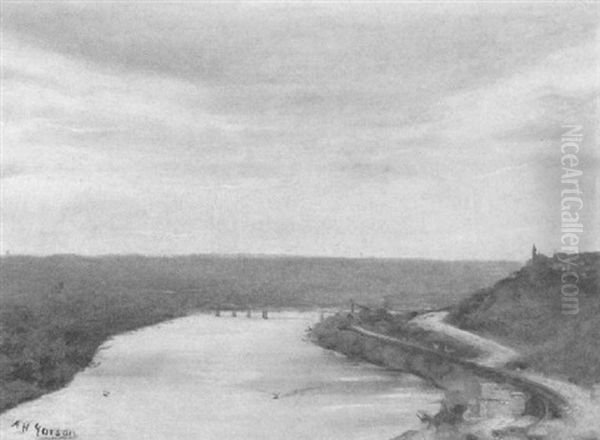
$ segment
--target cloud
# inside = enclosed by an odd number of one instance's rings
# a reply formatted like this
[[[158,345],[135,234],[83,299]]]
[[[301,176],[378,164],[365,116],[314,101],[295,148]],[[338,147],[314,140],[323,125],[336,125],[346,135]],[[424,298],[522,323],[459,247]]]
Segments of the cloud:
[[[594,114],[600,83],[597,73],[598,44],[586,41],[580,45],[559,50],[549,55],[536,65],[508,76],[490,85],[474,88],[448,96],[438,106],[438,115],[441,121],[438,134],[445,139],[450,149],[454,148],[470,155],[490,155],[491,146],[500,154],[506,153],[519,156],[539,152],[541,140],[556,139],[557,130],[576,113],[585,118]],[[516,142],[521,145],[519,150],[512,148]]]

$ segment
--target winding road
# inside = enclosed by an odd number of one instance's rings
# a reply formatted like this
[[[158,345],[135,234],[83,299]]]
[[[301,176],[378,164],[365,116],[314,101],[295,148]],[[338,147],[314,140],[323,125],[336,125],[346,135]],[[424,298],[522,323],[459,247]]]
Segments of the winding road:
[[[530,384],[552,397],[556,402],[563,401],[565,405],[562,416],[570,420],[577,428],[570,429],[583,429],[600,433],[600,399],[593,399],[590,391],[571,383],[548,377],[536,372],[530,371],[513,372],[501,369],[505,364],[519,356],[518,352],[497,342],[463,330],[445,322],[448,312],[443,311],[427,313],[413,318],[410,322],[426,330],[447,336],[477,349],[483,354],[472,362],[482,367],[498,369],[513,376],[520,377],[525,383]]]
[[[415,344],[409,343],[389,336],[374,332],[357,325],[352,325],[347,329],[364,336],[376,339],[382,342],[398,346],[409,351],[420,353],[439,358],[442,361],[458,365],[475,374],[480,377],[496,382],[501,382],[510,384],[542,399],[545,406],[545,414],[544,418],[552,414],[566,419],[571,413],[571,407],[567,398],[546,384],[525,377],[519,373],[499,368],[479,364],[476,362],[459,358],[455,356]]]
[[[502,367],[512,360],[516,359],[519,355],[518,351],[502,345],[494,341],[455,327],[445,322],[448,313],[447,311],[426,313],[413,318],[410,322],[420,327],[425,330],[434,332],[445,335],[453,339],[477,349],[481,353],[480,357],[472,361],[478,364],[489,367]]]

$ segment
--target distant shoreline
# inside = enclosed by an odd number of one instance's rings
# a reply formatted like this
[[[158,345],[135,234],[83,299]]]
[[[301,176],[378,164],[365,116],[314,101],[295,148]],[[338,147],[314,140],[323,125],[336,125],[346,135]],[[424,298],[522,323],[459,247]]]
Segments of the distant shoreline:
[[[445,258],[414,256],[395,256],[359,255],[355,256],[337,255],[323,255],[272,253],[196,253],[162,254],[129,253],[115,254],[96,254],[62,253],[39,254],[33,253],[6,253],[0,255],[0,260],[12,258],[74,258],[93,259],[124,258],[169,259],[202,258],[232,260],[236,259],[277,260],[346,260],[396,262],[404,261],[454,263],[482,263],[523,264],[523,260],[506,258],[501,259],[493,258],[482,258],[478,259],[466,258]]]

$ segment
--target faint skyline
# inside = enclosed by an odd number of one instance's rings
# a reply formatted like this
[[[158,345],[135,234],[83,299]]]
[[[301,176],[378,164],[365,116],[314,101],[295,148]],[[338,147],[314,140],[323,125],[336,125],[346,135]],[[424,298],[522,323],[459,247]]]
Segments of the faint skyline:
[[[437,258],[442,259],[526,259],[533,241],[544,254],[560,249],[560,125],[570,122],[584,125],[582,160],[586,234],[581,250],[599,250],[598,178],[600,171],[597,146],[599,77],[599,5],[594,3],[481,4],[475,3],[174,3],[124,2],[2,2],[2,249],[17,253],[136,253],[159,254],[204,253],[246,253]]]

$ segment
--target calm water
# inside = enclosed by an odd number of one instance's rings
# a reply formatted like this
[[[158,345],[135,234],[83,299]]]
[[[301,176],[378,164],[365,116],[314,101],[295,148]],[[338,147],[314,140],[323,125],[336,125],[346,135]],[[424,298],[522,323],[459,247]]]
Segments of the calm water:
[[[198,315],[179,319],[113,338],[97,356],[98,365],[79,374],[67,388],[22,405],[0,416],[0,436],[3,440],[34,438],[37,433],[33,426],[74,430],[79,439],[163,439],[168,440],[263,439],[370,439],[385,440],[420,425],[415,412],[420,409],[435,412],[441,397],[438,391],[428,388],[416,377],[389,372],[365,363],[355,363],[305,341],[304,331],[319,315],[311,313],[272,313],[269,320]],[[29,429],[23,435],[10,425],[17,420],[31,421]]]

